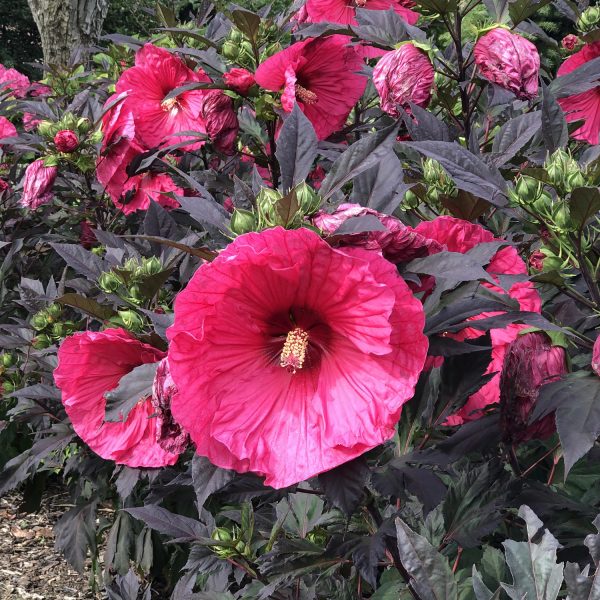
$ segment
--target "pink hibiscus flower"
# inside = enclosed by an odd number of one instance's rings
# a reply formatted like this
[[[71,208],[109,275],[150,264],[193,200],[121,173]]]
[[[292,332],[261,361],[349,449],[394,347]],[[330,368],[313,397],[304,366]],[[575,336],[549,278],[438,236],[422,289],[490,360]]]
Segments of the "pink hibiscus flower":
[[[31,163],[27,166],[23,180],[23,189],[20,202],[23,207],[33,210],[35,210],[40,206],[49,203],[54,197],[53,187],[58,173],[58,166],[52,166],[49,167],[44,165],[44,160],[40,158]]]
[[[133,467],[157,467],[174,464],[179,454],[165,451],[156,440],[158,420],[153,417],[155,411],[150,396],[141,399],[131,411],[124,422],[105,422],[106,393],[116,388],[121,378],[139,365],[157,362],[164,357],[165,353],[139,341],[124,329],[117,328],[98,332],[87,331],[65,338],[58,351],[58,365],[54,372],[55,383],[61,390],[63,404],[77,434],[93,451],[103,458]]]
[[[332,237],[328,240],[335,246],[357,246],[381,252],[385,258],[395,263],[402,262],[407,262],[416,258],[423,257],[443,250],[442,245],[417,233],[414,229],[403,224],[399,219],[379,213],[374,210],[355,204],[341,204],[331,215],[322,211],[316,214],[312,219],[313,224],[325,234]],[[347,219],[367,215],[375,216],[386,229],[382,231],[371,231],[354,234],[335,235],[335,233]]]
[[[135,66],[124,71],[116,84],[117,95],[126,91],[127,97],[124,102],[134,116],[136,136],[139,142],[149,148],[156,147],[162,144],[169,145],[188,140],[187,149],[198,148],[203,142],[189,136],[177,136],[179,132],[190,131],[205,133],[206,129],[200,113],[206,90],[192,90],[183,92],[173,98],[166,99],[169,93],[185,84],[197,82],[211,82],[210,78],[202,70],[195,72],[188,68],[183,61],[166,50],[146,43],[136,54]]]
[[[367,82],[366,77],[359,74],[363,67],[363,61],[360,53],[354,48],[348,45],[351,39],[347,36],[335,35],[326,38],[308,39],[294,44],[270,57],[258,67],[255,76],[257,83],[265,89],[283,92],[281,100],[283,109],[289,113],[296,102],[311,122],[319,139],[325,139],[343,127],[350,112],[363,93]]]
[[[565,113],[567,122],[584,120],[584,124],[571,134],[573,138],[586,141],[594,145],[599,143],[600,129],[600,85],[585,92],[558,99],[559,103]],[[558,77],[568,74],[589,61],[600,56],[600,41],[583,46],[581,50],[566,59],[559,68],[557,73]]]
[[[28,77],[13,68],[7,68],[0,64],[0,93],[4,93],[10,90],[14,96],[18,98],[24,98],[30,85],[30,81]]]
[[[129,177],[127,168],[133,160],[147,149],[136,141],[136,128],[133,114],[124,101],[115,105],[104,115],[102,128],[104,136],[101,148],[101,154],[96,163],[96,176],[117,207],[123,210],[125,214],[147,209],[152,200],[167,208],[179,207],[179,202],[167,195],[170,191],[183,196],[183,189],[177,186],[167,174],[150,171]],[[116,96],[112,96],[107,102],[111,102]]]
[[[373,10],[388,10],[392,9],[405,21],[412,26],[419,20],[419,13],[409,9],[415,6],[415,2],[408,0],[308,0],[305,5],[307,18],[308,22],[319,22],[324,21],[343,24],[356,24],[356,8],[361,8]]]
[[[6,118],[0,115],[0,139],[12,137],[17,136],[17,130],[15,126]]]
[[[242,472],[251,471],[267,477],[265,483],[281,489],[339,465],[392,438],[403,404],[411,398],[426,356],[427,340],[423,334],[424,316],[421,303],[415,299],[393,265],[375,253],[360,248],[334,249],[310,229],[288,230],[277,228],[238,236],[213,262],[202,265],[175,302],[175,324],[168,330],[170,371],[179,391],[172,401],[173,416],[190,434],[199,454],[206,456],[216,465]]]
[[[511,324],[501,329],[492,329],[490,333],[492,346],[492,359],[486,373],[497,373],[494,377],[478,390],[456,414],[448,417],[447,425],[459,425],[466,421],[475,420],[481,416],[481,409],[498,402],[500,395],[500,375],[507,348],[527,326]],[[416,232],[445,246],[448,251],[465,253],[481,243],[496,241],[492,233],[478,225],[452,217],[444,216],[429,222],[422,222],[415,228]],[[497,281],[499,275],[527,275],[527,267],[514,248],[509,246],[499,250],[491,259],[485,270]],[[532,283],[528,281],[514,283],[508,291],[508,295],[519,302],[522,311],[541,312],[541,300]],[[472,339],[480,336],[483,332],[468,328],[452,336],[456,339]],[[486,282],[482,284],[499,293],[505,293],[502,289]],[[482,313],[477,319],[490,317],[501,313]]]

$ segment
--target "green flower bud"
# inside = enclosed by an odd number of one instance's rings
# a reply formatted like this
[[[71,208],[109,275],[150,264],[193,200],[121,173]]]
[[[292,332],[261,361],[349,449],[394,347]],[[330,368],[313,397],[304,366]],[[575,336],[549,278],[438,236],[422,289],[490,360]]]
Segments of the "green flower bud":
[[[436,160],[428,158],[424,160],[423,165],[423,177],[426,182],[432,184],[439,184],[441,179],[446,177],[445,172],[441,166]]]
[[[413,191],[409,189],[405,193],[404,199],[402,205],[405,210],[413,209],[418,207],[420,203],[420,199]]]
[[[91,128],[92,124],[89,119],[85,118],[81,117],[83,118],[79,118],[76,124],[76,130],[82,135],[84,135],[88,133]]]
[[[36,349],[43,349],[47,348],[52,345],[53,342],[49,336],[45,334],[40,334],[32,339],[32,346]]]
[[[233,538],[228,530],[224,528],[217,527],[211,534],[212,539],[219,541],[232,541]],[[231,548],[223,546],[211,546],[211,550],[218,556],[222,558],[230,558],[236,554],[235,550]]]
[[[539,197],[543,190],[543,183],[529,176],[521,176],[518,180],[515,187],[515,191],[518,197],[518,201],[528,204],[535,202]]]
[[[112,271],[104,272],[99,276],[98,280],[98,284],[101,290],[107,293],[113,293],[117,291],[123,282],[119,275]]]
[[[578,187],[586,186],[586,180],[580,170],[569,173],[566,178],[565,185],[566,191],[569,192]]]
[[[595,6],[594,7],[590,7],[583,12],[578,20],[576,25],[578,30],[584,33],[597,29],[600,24],[600,8]]]
[[[153,275],[158,273],[162,270],[162,266],[161,262],[159,258],[154,256],[150,258],[144,258],[142,261],[141,270],[144,275]]]
[[[239,235],[253,231],[255,231],[257,224],[256,216],[252,212],[245,210],[236,208],[231,216],[230,227],[231,231],[237,235]]]
[[[101,142],[103,138],[103,134],[101,130],[98,129],[91,134],[88,139],[92,144],[96,144]]]
[[[144,322],[142,318],[133,310],[119,310],[118,315],[125,328],[131,331],[139,331],[142,329]]]
[[[238,43],[243,41],[244,37],[244,36],[240,30],[236,28],[234,28],[230,31],[229,35],[229,39],[234,42]]]
[[[63,309],[61,305],[57,303],[52,303],[54,304],[49,305],[46,309],[47,314],[54,319],[57,319],[62,315]]]
[[[543,263],[543,268],[544,272],[556,271],[560,271],[564,265],[564,261],[559,257],[553,254],[549,249],[543,248],[542,252],[545,256]]]
[[[554,206],[553,216],[552,214],[554,223],[559,230],[565,231],[569,231],[572,227],[569,208],[566,204],[561,203]]]
[[[230,60],[235,61],[240,53],[240,48],[236,43],[232,41],[226,40],[223,44],[222,49],[222,53],[224,57]]]
[[[141,304],[144,298],[144,296],[139,285],[133,283],[128,289],[128,299],[135,304]]]
[[[45,137],[50,139],[54,137],[58,131],[58,128],[55,127],[55,124],[47,120],[43,120],[38,124],[37,129],[39,134]]]
[[[11,353],[7,352],[6,352],[1,355],[1,362],[2,366],[7,368],[13,366],[17,361],[16,356]]]
[[[553,198],[547,191],[543,191],[539,196],[532,204],[533,207],[538,214],[545,215],[550,213],[548,212],[552,209],[553,203]]]
[[[302,183],[295,187],[296,196],[300,209],[304,216],[309,216],[315,213],[319,209],[321,202],[320,196],[306,183]]]
[[[66,333],[63,323],[59,322],[52,324],[52,337],[56,338],[58,339],[63,337]]]
[[[35,314],[34,314],[31,320],[31,325],[36,331],[40,331],[44,329],[48,324],[48,316],[45,311],[41,311]]]
[[[0,384],[0,389],[3,394],[8,394],[12,393],[15,389],[15,388],[14,384],[10,381],[6,380],[1,383]]]

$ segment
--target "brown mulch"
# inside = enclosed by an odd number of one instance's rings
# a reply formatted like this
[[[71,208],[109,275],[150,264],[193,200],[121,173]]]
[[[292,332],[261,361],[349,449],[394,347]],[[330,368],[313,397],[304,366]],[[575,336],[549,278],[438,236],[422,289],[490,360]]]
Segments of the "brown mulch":
[[[54,549],[53,525],[66,508],[59,506],[65,502],[64,496],[48,496],[44,498],[41,510],[37,513],[27,514],[19,513],[17,509],[19,500],[16,496],[0,498],[0,600],[94,600],[100,597],[93,594],[90,590],[88,578],[74,571]]]

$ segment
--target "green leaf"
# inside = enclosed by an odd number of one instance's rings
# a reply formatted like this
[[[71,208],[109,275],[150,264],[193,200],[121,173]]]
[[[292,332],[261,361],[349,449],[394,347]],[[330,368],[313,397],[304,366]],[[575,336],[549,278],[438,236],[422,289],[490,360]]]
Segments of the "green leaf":
[[[515,26],[533,15],[542,8],[550,3],[553,0],[516,0],[509,3],[509,14],[512,21]]]
[[[579,187],[572,190],[569,201],[569,205],[571,221],[580,229],[584,227],[590,221],[594,218],[598,218],[598,213],[600,210],[600,189],[597,187]]]
[[[446,558],[442,555],[423,537],[412,531],[402,519],[396,518],[396,527],[398,547],[401,563],[411,577],[411,585],[422,600],[458,600],[458,589],[454,576]]]
[[[539,532],[544,527],[542,522],[528,506],[524,505],[519,509],[519,516],[525,520],[527,531],[527,542],[517,542],[511,539],[503,542],[507,562],[513,578],[513,585],[502,584],[503,588],[512,600],[556,600],[561,588],[563,580],[563,563],[556,564],[557,550],[561,545],[546,528],[538,542],[532,541],[539,538]]]
[[[251,40],[255,40],[258,33],[261,20],[260,16],[250,11],[240,8],[232,11],[231,16],[235,24],[238,28],[243,33]]]
[[[290,192],[277,201],[276,207],[277,213],[283,225],[287,227],[292,224],[299,209],[299,204],[297,198],[296,190],[292,189]]]

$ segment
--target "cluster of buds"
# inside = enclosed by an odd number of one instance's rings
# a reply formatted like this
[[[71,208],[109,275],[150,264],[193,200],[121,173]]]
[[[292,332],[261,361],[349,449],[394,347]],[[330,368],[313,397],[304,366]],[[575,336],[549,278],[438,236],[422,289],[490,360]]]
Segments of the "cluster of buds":
[[[582,13],[577,21],[576,26],[578,30],[582,33],[587,33],[595,30],[600,27],[600,7],[594,6],[588,8]]]
[[[39,311],[32,316],[30,323],[33,329],[37,332],[32,341],[32,346],[36,349],[44,349],[61,340],[76,331],[78,327],[76,323],[70,320],[61,320],[63,313],[63,307],[57,303],[53,303],[46,308]]]
[[[111,327],[121,327],[127,330],[135,333],[139,333],[143,331],[146,324],[144,319],[134,310],[129,309],[117,310],[117,315],[110,318],[109,323]]]
[[[259,231],[271,227],[280,226],[290,229],[299,228],[306,218],[318,211],[322,199],[307,183],[301,183],[284,196],[277,190],[266,188],[262,189],[256,199],[256,209],[252,211],[235,209],[231,218],[230,229],[234,234],[239,235],[253,231]]]
[[[116,268],[110,271],[103,272],[98,279],[98,285],[103,292],[110,294],[114,294],[136,306],[141,306],[146,300],[150,299],[149,294],[144,285],[150,278],[162,272],[162,265],[160,261],[156,256],[148,258],[130,258],[124,263],[122,267]]]
[[[245,558],[252,558],[253,554],[251,547],[245,542],[241,538],[239,527],[235,526],[230,530],[224,527],[216,527],[211,535],[213,540],[224,543],[220,545],[211,546],[211,550],[218,556],[225,559],[237,556],[241,556]]]
[[[13,392],[20,382],[20,372],[16,367],[18,363],[18,359],[16,355],[6,351],[0,354],[0,395],[7,395]]]
[[[101,140],[101,131],[91,132],[92,124],[89,119],[77,116],[71,113],[67,113],[57,122],[43,120],[38,125],[38,131],[48,142],[52,153],[45,157],[44,164],[48,167],[57,166],[61,160],[68,160],[85,172],[94,169],[94,145]],[[87,149],[88,153],[82,152]]]
[[[442,199],[445,197],[455,197],[458,191],[452,179],[443,168],[437,160],[427,158],[423,162],[423,183],[406,192],[402,205],[403,210],[417,208],[422,202],[433,208],[438,212],[443,211],[443,206]]]
[[[282,49],[281,43],[277,40],[278,30],[276,25],[268,21],[263,20],[260,24],[257,34],[254,48],[252,41],[241,31],[237,28],[232,28],[222,45],[222,55],[231,62],[246,68],[252,70],[258,66],[255,53],[255,48],[261,48],[259,62],[263,62],[264,60]]]
[[[562,195],[569,193],[577,187],[585,186],[587,182],[576,160],[568,153],[560,149],[550,156],[546,162],[544,167],[547,174],[549,183]]]

